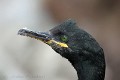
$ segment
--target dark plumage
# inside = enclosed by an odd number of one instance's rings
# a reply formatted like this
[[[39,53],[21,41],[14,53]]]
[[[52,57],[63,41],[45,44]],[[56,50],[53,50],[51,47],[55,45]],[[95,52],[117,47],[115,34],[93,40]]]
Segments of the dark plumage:
[[[78,27],[75,22],[76,21],[70,20],[68,20],[50,30],[49,33],[45,33],[35,32],[25,29],[20,29],[18,33],[18,34],[22,35],[27,36],[38,39],[44,42],[49,45],[58,53],[63,57],[64,57],[70,61],[70,62],[76,70],[78,75],[78,80],[104,80],[105,74],[105,63],[104,54],[103,50],[92,36],[85,31],[79,28]]]

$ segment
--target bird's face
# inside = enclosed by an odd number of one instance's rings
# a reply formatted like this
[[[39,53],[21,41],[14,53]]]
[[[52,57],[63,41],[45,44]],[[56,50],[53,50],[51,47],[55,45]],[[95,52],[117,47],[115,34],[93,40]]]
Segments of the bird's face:
[[[52,47],[55,51],[62,55],[63,54],[65,54],[73,51],[71,47],[72,47],[71,44],[72,43],[73,44],[75,43],[71,42],[72,40],[71,41],[72,36],[71,36],[66,33],[59,30],[55,30],[57,29],[53,30],[53,29],[48,32],[34,32],[30,30],[26,29],[20,29],[18,33],[20,35],[27,36],[33,38],[34,38],[43,42],[47,44]]]
[[[78,44],[77,43],[78,41],[76,35],[75,37],[76,33],[76,32],[67,31],[64,29],[65,30],[57,28],[56,27],[54,28],[49,31],[52,37],[52,40],[56,42],[57,43],[53,43],[49,45],[58,53],[64,57],[66,56],[64,55],[70,55],[70,54],[75,52],[76,50],[81,49],[77,47]]]
[[[78,43],[77,36],[74,36],[78,33],[75,31],[79,29],[76,29],[73,22],[72,23],[70,22],[68,23],[66,24],[68,25],[60,25],[52,29],[47,32],[34,32],[30,30],[26,29],[20,29],[18,32],[19,35],[28,36],[32,38],[34,38],[40,40],[45,43],[52,47],[56,52],[63,56],[66,54],[70,54],[76,50],[81,48],[77,47]]]
[[[82,57],[85,53],[85,55],[89,55],[93,56],[93,54],[88,54],[88,52],[96,53],[97,52],[101,49],[97,42],[93,39],[91,35],[90,35],[86,32],[84,30],[80,29],[77,27],[75,22],[70,20],[69,20],[53,28],[47,32],[36,32],[26,29],[20,29],[18,32],[19,35],[28,36],[32,38],[38,39],[39,40],[49,45],[50,46],[58,53],[62,56],[67,58],[69,57],[73,57],[73,56],[75,57],[79,55],[82,55]]]

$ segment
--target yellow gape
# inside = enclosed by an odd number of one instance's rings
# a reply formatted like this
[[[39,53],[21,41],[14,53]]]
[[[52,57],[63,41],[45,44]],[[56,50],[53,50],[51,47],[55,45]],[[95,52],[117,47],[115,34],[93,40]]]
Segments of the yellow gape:
[[[55,41],[56,40],[51,40],[45,43],[49,44],[54,43],[62,47],[64,47],[68,48],[68,45],[64,43]]]

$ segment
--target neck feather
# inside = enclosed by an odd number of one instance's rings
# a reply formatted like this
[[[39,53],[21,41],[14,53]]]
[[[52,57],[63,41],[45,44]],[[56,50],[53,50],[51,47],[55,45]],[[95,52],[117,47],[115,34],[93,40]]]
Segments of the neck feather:
[[[105,63],[104,54],[100,54],[102,55],[97,55],[96,57],[90,58],[86,58],[86,56],[81,57],[77,57],[79,56],[77,55],[66,56],[66,57],[70,62],[73,66],[77,72],[78,78],[78,80],[104,80],[105,74]]]
[[[95,54],[95,52],[91,53],[92,52],[82,53],[70,53],[72,54],[67,53],[63,55],[61,55],[69,60],[69,61],[73,66],[77,72],[78,78],[78,80],[104,80],[105,74],[105,66],[106,68],[105,63],[104,53],[103,50],[99,50],[101,51],[97,51]]]
[[[99,67],[101,66],[90,65],[90,62],[88,61],[84,61],[86,62],[79,63],[72,66],[76,69],[78,77],[78,80],[104,80],[105,73],[105,69],[104,66],[102,67],[103,66]]]

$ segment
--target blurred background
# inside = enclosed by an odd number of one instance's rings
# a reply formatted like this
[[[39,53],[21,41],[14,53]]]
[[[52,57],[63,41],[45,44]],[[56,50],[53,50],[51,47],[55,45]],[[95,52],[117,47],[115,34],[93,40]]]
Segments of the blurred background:
[[[106,63],[107,67],[105,80],[120,80],[120,42],[119,44],[120,38],[120,0],[0,0],[0,80],[77,80],[77,74],[75,70],[68,61],[55,52],[48,46],[40,41],[35,40],[30,38],[24,37],[17,35],[18,30],[22,28],[26,27],[29,29],[36,31],[47,31],[67,19],[72,18],[76,20],[80,28],[84,29],[92,35],[93,35],[103,48],[105,53]]]

